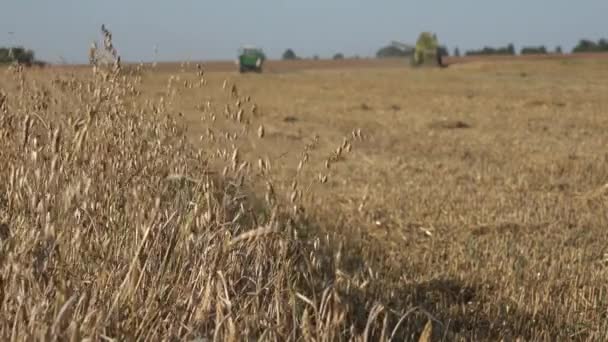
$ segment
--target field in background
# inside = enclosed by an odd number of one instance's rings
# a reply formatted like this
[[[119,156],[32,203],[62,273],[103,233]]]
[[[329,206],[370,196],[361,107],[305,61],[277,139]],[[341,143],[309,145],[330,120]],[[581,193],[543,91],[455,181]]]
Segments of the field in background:
[[[385,58],[381,59],[371,58],[349,58],[340,60],[323,59],[315,60],[311,59],[293,60],[268,60],[265,65],[265,73],[272,73],[286,72],[308,70],[345,69],[376,68],[390,68],[409,67],[409,60],[406,58]],[[574,54],[555,54],[533,55],[503,56],[467,56],[455,57],[453,56],[444,58],[443,62],[448,65],[454,65],[475,62],[492,62],[547,61],[590,60],[600,60],[608,58],[608,53],[578,53]],[[216,72],[231,72],[237,69],[235,61],[225,60],[218,60],[214,61],[190,61],[189,64],[194,64],[199,63],[205,66],[205,71]],[[158,62],[155,70],[170,72],[175,71],[179,71],[183,62]],[[56,69],[67,69],[71,70],[82,69],[88,69],[88,65],[52,65],[51,68]],[[126,63],[135,65],[137,63]],[[149,66],[150,62],[145,64]]]
[[[353,128],[361,128],[366,139],[345,161],[331,167],[328,184],[315,191],[316,216],[324,226],[337,230],[342,237],[356,241],[362,250],[344,251],[373,265],[380,284],[398,307],[422,306],[457,331],[510,331],[515,335],[547,337],[556,332],[573,337],[598,337],[607,330],[608,222],[608,150],[608,97],[608,59],[458,64],[446,69],[415,70],[407,68],[353,69],[259,75],[209,74],[210,83],[234,82],[259,105],[267,136],[262,143],[255,141],[240,148],[252,156],[286,157],[274,171],[289,181],[298,159],[289,160],[317,133],[322,139],[323,153],[330,153]],[[221,89],[183,91],[179,106],[194,138],[205,129],[194,106],[221,95]],[[151,94],[169,74],[152,74],[146,77]]]
[[[315,60],[310,59],[296,60],[269,60],[266,64],[265,71],[271,73],[309,70],[379,68],[409,67],[409,58],[385,58],[381,59],[371,58],[346,58],[348,59],[336,60],[325,59]],[[608,58],[608,53],[578,53],[574,54],[555,54],[533,55],[503,56],[467,56],[455,57],[453,56],[444,58],[443,62],[448,65],[455,65],[474,62],[491,62],[543,61],[586,60],[599,60]],[[229,72],[237,69],[233,61],[208,61],[203,63],[207,71]],[[160,62],[158,66],[157,70],[179,70],[181,63],[171,62]]]
[[[606,330],[608,255],[607,211],[608,151],[607,83],[608,59],[573,60],[569,59],[542,62],[478,63],[455,65],[447,69],[414,70],[407,68],[356,69],[260,75],[209,74],[209,82],[217,84],[226,79],[254,98],[266,125],[267,138],[262,143],[245,144],[241,150],[257,155],[277,158],[299,152],[315,133],[322,137],[327,154],[354,128],[360,127],[367,139],[353,150],[353,156],[332,168],[327,186],[315,192],[319,220],[345,237],[356,240],[375,262],[379,279],[394,296],[392,300],[406,306],[421,305],[456,329],[508,331],[544,336],[557,331],[583,337]],[[194,106],[221,95],[221,89],[183,91],[179,106],[194,138],[205,129]],[[298,162],[284,157],[285,163],[274,171],[289,179]],[[151,94],[169,74],[152,74],[146,77]]]
[[[481,340],[522,337],[526,340],[601,340],[607,338],[608,276],[608,115],[608,59],[581,58],[529,62],[519,59],[501,63],[482,61],[452,65],[446,69],[413,69],[401,66],[402,60],[389,60],[270,62],[267,73],[239,75],[231,63],[203,64],[207,84],[197,88],[196,66],[163,65],[141,73],[142,102],[168,98],[168,115],[187,124],[187,134],[194,146],[212,153],[222,143],[227,150],[238,147],[239,157],[255,166],[260,159],[272,161],[268,172],[278,187],[290,188],[305,146],[315,142],[317,155],[330,155],[359,128],[363,137],[346,157],[327,163],[325,158],[313,159],[304,171],[307,181],[327,177],[327,181],[302,184],[309,189],[305,207],[317,228],[310,234],[343,239],[339,282],[360,273],[369,276],[360,291],[371,291],[390,309],[403,312],[416,307],[426,314],[412,315],[405,325],[415,337],[430,317],[453,335]],[[257,107],[247,118],[254,134],[263,123],[264,139],[252,134],[233,142],[208,142],[210,136],[238,132],[224,114],[237,107],[228,90],[234,83],[237,93],[252,97],[246,108]],[[40,79],[55,77],[62,69],[50,68],[37,72]],[[177,87],[175,98],[166,95],[167,80],[172,76]],[[265,186],[265,175],[251,178],[253,188]],[[63,69],[77,75],[86,71]],[[7,81],[0,81],[0,88],[7,87]]]

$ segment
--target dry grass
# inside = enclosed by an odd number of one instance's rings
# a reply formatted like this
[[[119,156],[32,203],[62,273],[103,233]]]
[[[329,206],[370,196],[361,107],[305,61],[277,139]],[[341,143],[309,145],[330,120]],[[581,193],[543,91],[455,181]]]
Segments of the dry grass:
[[[606,340],[607,334],[607,184],[606,87],[597,79],[607,76],[605,61],[588,60],[455,65],[445,70],[369,69],[244,75],[200,72],[191,64],[181,70],[131,70],[128,76],[47,70],[8,71],[0,83],[0,110],[2,177],[0,188],[0,333],[3,338],[165,340],[203,338],[222,340],[385,340],[503,340]]]

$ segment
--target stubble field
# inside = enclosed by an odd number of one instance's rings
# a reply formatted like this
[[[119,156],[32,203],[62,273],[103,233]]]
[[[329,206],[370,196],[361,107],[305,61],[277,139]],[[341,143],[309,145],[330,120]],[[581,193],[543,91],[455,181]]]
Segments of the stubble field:
[[[0,223],[6,227],[0,258],[2,285],[0,329],[5,337],[33,334],[125,338],[178,338],[200,336],[221,339],[252,337],[274,340],[371,338],[422,339],[432,330],[430,340],[605,340],[608,336],[608,134],[608,61],[603,59],[457,63],[446,69],[413,69],[392,65],[370,68],[283,69],[270,73],[242,75],[226,71],[205,72],[201,79],[194,64],[135,71],[123,80],[99,76],[93,80],[91,70],[28,70],[15,74],[4,70],[0,88],[5,93],[1,158],[4,162]],[[39,148],[24,140],[22,122],[28,113],[42,144]],[[65,145],[55,147],[52,127],[63,127]],[[35,96],[19,95],[20,81]],[[77,121],[82,115],[87,134],[85,139]],[[49,245],[63,248],[54,255]],[[65,170],[51,163],[58,158]],[[164,186],[176,179],[181,186]]]

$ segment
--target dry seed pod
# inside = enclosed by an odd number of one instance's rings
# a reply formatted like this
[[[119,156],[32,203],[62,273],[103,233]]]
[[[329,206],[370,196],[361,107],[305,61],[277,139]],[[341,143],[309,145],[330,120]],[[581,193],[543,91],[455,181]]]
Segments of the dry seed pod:
[[[233,84],[232,88],[231,89],[231,93],[233,97],[238,97],[238,90],[236,86],[236,85]]]
[[[29,139],[31,124],[31,119],[29,115],[28,114],[25,118],[23,125],[23,136],[22,147],[23,145],[24,149],[27,144]]]
[[[275,194],[274,188],[270,182],[267,182],[267,186],[266,199],[267,202],[271,202],[274,198]]]
[[[16,169],[12,166],[11,165],[11,169],[9,181],[9,187],[10,189],[14,189],[15,185],[16,175]]]
[[[297,199],[298,195],[297,191],[293,191],[290,197],[290,201],[293,203],[295,203]]]
[[[239,151],[237,147],[233,152],[231,159],[233,163],[237,163],[239,158]]]
[[[61,133],[59,128],[58,128],[53,132],[52,143],[52,150],[54,154],[57,154],[59,151],[60,147]]]
[[[249,167],[249,162],[245,161],[244,162],[243,161],[237,170],[238,173],[242,172],[244,170]]]
[[[55,154],[52,159],[51,166],[51,170],[55,172],[58,170],[58,154]]]
[[[77,136],[78,138],[76,144],[76,151],[80,151],[82,147],[83,143],[84,144],[88,134],[88,127],[86,126],[84,126],[84,128],[78,132]]]

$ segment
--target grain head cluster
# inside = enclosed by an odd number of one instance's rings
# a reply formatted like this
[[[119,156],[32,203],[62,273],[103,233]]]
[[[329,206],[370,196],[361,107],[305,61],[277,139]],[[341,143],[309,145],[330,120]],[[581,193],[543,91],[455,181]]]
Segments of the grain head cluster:
[[[274,184],[267,171],[272,167],[270,159],[244,160],[238,149],[238,139],[265,139],[264,124],[255,120],[256,105],[234,85],[225,86],[224,110],[217,111],[218,103],[209,102],[197,109],[209,128],[197,143],[187,138],[185,126],[171,108],[182,88],[216,86],[206,83],[201,66],[191,75],[198,81],[180,81],[180,75],[170,77],[164,97],[142,100],[138,88],[146,71],[141,65],[129,72],[118,65],[110,68],[96,67],[82,75],[49,72],[43,79],[19,65],[3,71],[10,85],[0,93],[0,179],[0,335],[2,339],[129,340],[191,339],[240,340],[248,338],[276,340],[358,338],[388,333],[388,310],[359,294],[368,276],[364,274],[341,281],[329,238],[313,238],[313,226],[302,207],[306,194],[310,195],[311,183],[326,183],[330,164],[338,163],[361,137],[359,129],[346,137],[312,181],[296,174],[285,188]],[[315,139],[303,148],[297,171],[304,169],[315,146]],[[233,120],[236,129],[221,132],[213,128],[214,120]],[[365,310],[342,296],[360,296]]]

